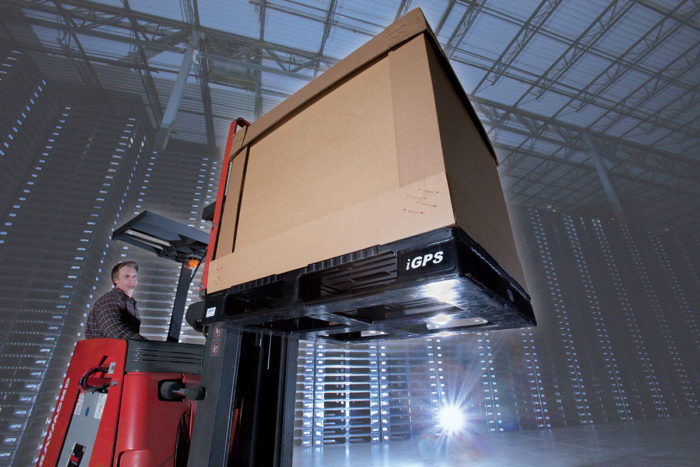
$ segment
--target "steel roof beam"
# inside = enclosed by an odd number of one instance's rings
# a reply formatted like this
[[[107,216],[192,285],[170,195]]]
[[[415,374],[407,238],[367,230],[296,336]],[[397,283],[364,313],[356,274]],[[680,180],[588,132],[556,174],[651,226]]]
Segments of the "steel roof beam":
[[[510,131],[526,136],[530,135],[529,131],[524,130],[514,123],[518,121],[528,121],[527,128],[543,128],[539,135],[539,139],[555,144],[577,148],[586,148],[579,136],[588,130],[587,129],[536,115],[528,112],[481,98],[474,97],[473,100],[486,118],[484,122],[486,125]],[[694,161],[678,155],[612,136],[600,134],[596,134],[596,138],[609,144],[614,144],[620,148],[630,148],[635,156],[629,159],[622,159],[627,163],[655,172],[665,172],[683,179],[700,180],[700,161]],[[613,156],[605,154],[609,158]]]
[[[477,2],[471,2],[463,14],[457,26],[447,41],[443,45],[443,49],[448,57],[452,58],[454,54],[479,14],[486,4],[487,0],[480,0]]]
[[[144,34],[154,36],[163,36],[175,30],[181,30],[185,23],[135,11],[127,11],[122,7],[115,7],[97,3],[72,0],[60,0],[61,5],[69,5],[70,9],[64,9],[70,17],[80,21],[80,25],[76,25],[77,31],[81,33],[85,33],[99,26],[107,26],[125,29],[128,33],[131,29],[131,19],[136,18],[139,22],[139,27]],[[54,0],[37,0],[29,2],[25,0],[9,0],[8,4],[2,6],[5,14],[21,15],[21,10],[35,11],[43,13],[56,14],[56,8],[51,6]]]
[[[585,99],[589,103],[610,111],[616,111],[616,102],[599,96],[590,95],[580,96],[579,99]],[[573,98],[578,93],[577,89],[570,85],[558,83],[553,91],[566,97]],[[527,84],[532,84],[537,82],[537,77],[532,75],[532,79],[528,79],[521,73],[515,74],[513,71],[505,70],[503,75]],[[472,67],[475,67],[484,69],[483,62],[471,61],[467,60],[461,57],[454,57],[450,60]],[[627,116],[641,120],[645,120],[651,117],[650,113],[643,112],[639,109],[629,109],[630,114]],[[683,125],[674,124],[667,120],[659,121],[659,126],[676,132],[682,130]],[[516,100],[512,108],[523,102],[527,94],[523,94],[520,99]],[[472,96],[472,100],[478,100],[478,97]],[[686,89],[687,86],[680,86]],[[673,83],[677,85],[680,83]]]
[[[697,20],[694,23],[693,19],[698,18],[697,14],[693,15],[690,15],[679,12],[680,6],[669,2],[668,7],[663,6],[660,2],[647,0],[636,0],[636,2],[651,10],[664,16],[670,17],[684,25],[694,29],[700,32],[700,25]],[[695,0],[694,5],[690,4],[691,8],[694,6],[697,12],[698,2]]]
[[[315,56],[307,62],[302,61],[300,65],[298,60],[294,60],[294,69],[291,63],[287,66],[281,65],[285,62],[278,56],[280,55],[276,52],[280,50],[280,48],[276,46],[272,51],[272,47],[267,47],[271,50],[262,49],[264,54],[276,60],[280,66],[280,71],[284,74],[289,74],[291,69],[292,71],[291,76],[301,77],[303,79],[309,79],[308,76],[300,75],[294,75],[294,72],[299,71],[303,67],[309,68],[316,65],[316,62],[312,61],[320,59],[312,54],[306,53],[305,56]],[[251,43],[251,38],[236,38],[236,40],[240,39],[248,42],[249,43],[248,47],[259,49],[261,41]],[[216,44],[225,44],[227,39],[230,39],[230,35],[224,33],[222,38],[217,37],[215,41],[210,41]],[[610,110],[614,108],[614,104],[605,104],[604,102],[596,101],[596,105],[600,105]],[[643,120],[648,119],[650,116],[646,114],[642,115],[633,115],[636,119]],[[228,59],[221,54],[219,54],[214,57],[218,61],[226,60]],[[660,122],[663,126],[669,126],[668,122]],[[565,94],[572,96],[575,91],[571,89],[571,92]],[[176,24],[178,23],[170,20],[165,23]],[[282,49],[282,55],[288,50]],[[678,131],[678,128],[675,127],[671,130]],[[180,49],[175,48],[178,52],[182,53]],[[75,0],[69,0],[69,2],[75,3]],[[329,60],[330,65],[335,60]],[[517,78],[522,80],[522,76]],[[291,56],[289,62],[292,62]],[[145,15],[147,19],[149,15]],[[183,26],[181,22],[179,26]],[[206,34],[209,34],[208,30]],[[222,36],[222,33],[218,34]],[[212,53],[208,52],[206,53],[210,54]]]
[[[535,78],[528,88],[516,101],[513,105],[513,109],[517,108],[519,104],[526,102],[529,95],[539,99],[546,91],[552,91],[559,80],[578,60],[591,50],[592,46],[610,30],[615,23],[621,19],[632,6],[632,2],[619,0],[610,3],[606,8],[579,37],[574,40],[563,54],[559,56],[541,76]],[[581,98],[581,92],[573,89],[569,92],[563,94],[573,99],[575,95]],[[505,74],[506,70],[502,69],[500,74]],[[502,118],[508,118],[507,112]],[[592,100],[596,96],[590,96]]]
[[[599,192],[592,192],[590,193],[572,189],[564,184],[554,184],[538,180],[534,181],[526,176],[514,175],[508,175],[508,176],[521,182],[534,191],[529,192],[519,189],[504,188],[504,192],[508,194],[507,198],[514,204],[523,205],[517,201],[517,197],[523,197],[536,200],[536,204],[532,202],[524,205],[541,208],[546,207],[555,207],[559,209],[568,210],[589,206],[605,199]],[[561,195],[557,199],[546,193],[548,189],[550,191],[554,190]]]
[[[224,63],[233,63],[245,67],[247,63],[250,68],[259,68],[260,70],[301,79],[311,80],[311,77],[282,71],[277,68],[256,65],[241,59],[233,61],[225,57],[220,57],[209,54],[210,59]],[[92,63],[101,63],[122,68],[134,69],[145,68],[145,65],[133,63],[127,63],[120,59],[111,59],[101,56],[86,54]],[[64,55],[63,49],[59,48],[51,47],[47,44],[39,45],[21,44],[21,47],[26,50],[54,55]],[[171,68],[160,67],[150,64],[147,66],[151,71],[175,73]],[[228,81],[214,79],[213,82],[236,89],[246,89],[242,86],[238,87],[232,87]],[[266,94],[271,94],[280,97],[288,97],[288,93],[283,93],[276,91],[265,91]],[[210,78],[212,74],[210,70],[209,74]],[[178,50],[181,54],[183,52]]]
[[[181,6],[187,20],[193,27],[192,38],[192,44],[199,53],[194,63],[195,70],[199,79],[206,133],[208,146],[213,151],[216,147],[216,137],[213,119],[213,110],[209,85],[209,65],[206,53],[208,49],[207,45],[207,41],[203,34],[196,32],[201,28],[199,16],[199,9],[197,0],[181,0]]]
[[[651,76],[618,103],[616,116],[609,118],[602,130],[605,131],[621,120],[627,112],[634,108],[638,108],[679,80],[684,76],[696,68],[700,54],[700,43],[695,43],[665,67],[664,71]],[[647,119],[641,121],[623,133],[623,137],[645,123],[664,118],[672,120],[683,111],[676,112],[674,116],[663,115],[663,110],[673,105],[688,94],[683,94],[665,105]],[[594,124],[600,122],[609,115],[610,110],[597,119]]]
[[[169,51],[178,50],[178,45],[188,43],[191,36],[191,32],[184,29],[166,33],[160,36],[154,36],[149,39],[143,33],[143,39],[136,38],[132,43],[134,46],[135,51],[121,59],[132,63],[134,60],[133,56],[137,53],[138,49],[143,49],[144,56],[147,60],[152,58],[160,53],[164,51]],[[108,37],[110,40],[114,37]]]
[[[498,149],[509,152],[504,156],[499,173],[504,177],[514,177],[522,180],[529,184],[537,183],[578,192],[586,196],[598,193],[600,189],[593,189],[585,191],[572,189],[570,183],[556,184],[561,176],[556,176],[554,181],[548,181],[552,178],[551,171],[562,166],[567,167],[568,173],[577,172],[571,177],[579,180],[589,176],[591,180],[599,178],[596,168],[592,165],[564,159],[554,161],[550,158],[533,150],[510,145],[497,145]],[[640,179],[639,173],[626,173],[623,167],[615,160],[616,165],[612,168],[612,175],[621,186],[635,185],[637,190],[651,187],[666,192],[688,197],[689,200],[697,200],[700,204],[700,187],[688,184],[685,188],[656,181],[652,179]],[[530,161],[537,160],[535,166],[526,174],[517,174],[518,162],[508,162],[516,155],[521,155]],[[637,193],[627,190],[617,190],[624,195],[626,199]],[[585,184],[592,187],[598,184]],[[611,169],[607,169],[610,174]]]
[[[666,105],[655,114],[647,120],[640,122],[639,126],[644,125],[651,128],[647,131],[652,131],[653,125],[661,126],[660,123],[668,119],[676,119],[684,113],[688,111],[697,109],[700,102],[700,88],[697,84],[691,91],[680,96],[675,100]],[[700,130],[698,129],[699,121],[691,117],[684,125],[680,127],[678,132],[682,137],[681,142],[687,141],[690,137],[697,138],[700,134]],[[672,115],[663,114],[663,110],[671,106],[676,105],[680,102],[680,108]],[[670,135],[664,135],[653,142],[652,144],[658,144]]]
[[[395,16],[395,20],[397,20],[408,12],[410,8],[411,2],[411,0],[401,0],[399,7]]]
[[[496,144],[497,151],[501,157],[501,172],[510,175],[518,171],[527,173],[526,177],[533,182],[542,180],[552,176],[551,172],[563,165],[589,171],[594,170],[593,166],[567,159],[565,155],[561,157],[541,154],[529,147]],[[662,187],[667,190],[681,192],[700,198],[700,187],[689,178],[681,178],[676,175],[651,171],[631,163],[622,157],[615,155],[610,151],[606,151],[607,160],[615,164],[613,170],[615,179],[624,179],[653,186]],[[522,168],[521,158],[514,158],[513,154],[524,154],[528,156],[525,160],[526,167]],[[505,155],[500,151],[504,148],[511,152]],[[532,163],[533,159],[539,161],[533,167]],[[547,161],[546,165],[543,161]]]
[[[516,101],[515,108],[519,104],[528,100],[528,96],[537,98],[547,91],[553,91],[569,97],[571,102],[579,108],[589,104],[597,105],[610,112],[614,112],[619,109],[615,102],[590,92],[582,94],[580,89],[566,84],[558,80],[581,57],[587,53],[593,53],[606,59],[614,61],[614,57],[593,48],[595,42],[611,30],[613,25],[620,21],[634,4],[633,2],[620,0],[610,3],[607,7],[583,34],[572,43],[567,38],[543,30],[539,30],[543,35],[564,43],[570,42],[569,49],[542,75],[528,75],[526,71],[506,68],[502,71],[503,75],[530,85],[529,89]],[[472,60],[468,58],[469,54],[451,54],[452,60],[486,70],[483,62],[489,60],[485,57],[478,57]],[[691,131],[687,132],[688,125],[680,125],[674,124],[668,119],[657,120],[657,124],[674,132],[685,131],[688,138],[694,136]],[[641,121],[645,121],[655,116],[638,108],[629,108],[629,116]],[[632,66],[642,73],[652,74],[655,72],[642,67],[639,62]],[[501,18],[499,13],[486,8],[484,13]],[[671,84],[684,88],[689,87],[681,81],[675,81]],[[679,15],[674,15],[677,21]],[[516,23],[511,17],[511,22]]]
[[[54,3],[61,19],[64,21],[68,29],[63,36],[58,35],[58,41],[69,58],[75,65],[80,75],[88,88],[98,96],[101,100],[106,101],[104,90],[96,73],[92,66],[88,57],[75,31],[76,26],[72,19],[66,12],[59,2],[55,1]],[[77,49],[77,57],[71,45],[71,40]]]
[[[563,0],[542,0],[528,19],[521,26],[519,30],[487,72],[481,79],[475,87],[473,91],[475,94],[487,81],[491,84],[495,84],[505,69],[509,68],[523,49],[524,49],[543,25],[551,16]]]
[[[85,2],[78,0],[61,0],[62,4],[76,5],[79,9],[66,10],[67,15],[83,23],[78,32],[84,34],[131,44],[143,46],[145,49],[154,48],[160,51],[171,51],[182,54],[186,47],[178,47],[169,43],[173,38],[182,37],[184,43],[192,32],[190,24],[130,10],[130,18],[126,17],[123,9],[102,4]],[[289,55],[281,71],[287,72],[302,62],[309,61],[311,67],[318,63],[329,66],[338,60],[296,48],[266,42],[262,40],[220,31],[200,26],[197,30],[207,38],[209,47],[214,49],[211,53],[217,56],[220,61],[238,49],[248,47],[256,51],[270,49],[281,55]],[[57,9],[42,0],[29,3],[18,0],[13,0],[10,5],[0,7],[0,11],[5,19],[17,19],[50,28],[58,28],[57,24],[40,18],[26,17],[21,14],[21,8],[57,15]],[[99,26],[108,24],[94,22],[103,20],[112,22],[108,26],[124,29],[127,34],[122,35],[96,30]],[[146,39],[135,38],[130,36],[132,29],[129,18],[135,19]],[[95,12],[108,14],[110,18],[104,18],[94,15]],[[115,17],[121,18],[118,24],[113,23]],[[226,53],[217,54],[218,50],[226,50]]]
[[[435,35],[438,36],[442,29],[445,23],[452,11],[457,0],[450,0],[443,13],[437,25],[434,30]],[[398,20],[398,14],[397,17]]]
[[[324,28],[320,45],[318,52],[318,56],[322,56],[327,41],[329,37],[337,5],[337,0],[330,0],[326,16],[324,23]],[[314,76],[318,76],[319,67],[317,62],[314,72]]]
[[[121,35],[98,30],[97,27],[104,25],[102,24],[93,24],[86,28],[85,27],[74,29],[67,25],[57,23],[40,18],[22,15],[20,11],[16,10],[12,12],[4,11],[0,8],[4,19],[14,23],[32,25],[53,29],[60,31],[74,31],[78,33],[93,37],[129,44],[146,47],[153,50],[157,53],[164,51],[174,51],[182,53],[182,49],[166,43],[164,39],[162,44],[156,40],[152,41],[134,38],[131,32],[131,26],[121,23],[119,27],[125,31],[128,35]],[[180,43],[184,42],[189,35],[188,31],[179,42]],[[133,56],[133,53],[120,58],[126,60]],[[168,37],[168,43],[172,40],[174,35],[162,37]],[[70,16],[76,19],[81,19],[73,14]],[[177,33],[183,32],[178,29]]]
[[[557,58],[550,66],[531,86],[523,95],[516,104],[523,100],[528,94],[532,94],[535,98],[540,98],[546,91],[551,91],[553,87],[568,70],[581,58],[592,49],[594,44],[612,29],[613,25],[617,23],[634,4],[628,0],[617,0],[610,3],[580,35],[570,43],[566,51]]]
[[[162,127],[163,113],[159,97],[148,65],[148,61],[143,46],[139,45],[135,45],[136,50],[135,57],[135,62],[140,65],[137,69],[154,119],[157,125],[160,124]],[[128,0],[122,0],[124,7],[125,15],[129,22],[134,37],[137,38],[140,33],[145,40],[146,38],[145,33],[141,32],[141,27],[137,21],[132,15]]]
[[[253,58],[258,66],[253,71],[255,86],[254,111],[254,116],[256,120],[262,116],[263,112],[262,78],[261,70],[263,59],[263,50],[261,49],[258,54],[254,54]],[[256,6],[258,10],[259,28],[259,40],[264,43],[266,16],[266,0],[261,0]],[[275,57],[275,62],[280,64],[281,60],[277,57]]]
[[[582,139],[588,147],[589,152],[589,156],[594,165],[606,195],[618,222],[627,223],[627,219],[623,208],[604,162],[600,156],[592,141],[587,133],[582,133]]]
[[[155,145],[157,150],[165,149],[167,145],[178,108],[182,99],[187,78],[193,62],[195,50],[191,44],[184,56],[176,79],[165,111],[161,120],[159,128],[157,132]]]
[[[569,108],[573,108],[579,111],[591,101],[581,97],[589,95],[598,96],[607,89],[620,77],[632,69],[646,56],[659,46],[663,41],[680,28],[681,24],[666,16],[649,31],[652,36],[652,40],[647,40],[645,35],[631,46],[618,59],[614,61],[593,79],[590,83],[580,90],[565,104],[552,114],[551,118],[555,118]],[[590,130],[594,128],[594,123],[586,129]],[[679,128],[673,128],[674,131],[679,131]],[[627,60],[631,55],[632,61]],[[616,112],[616,109],[607,109]]]
[[[683,25],[668,16],[666,16],[624,52],[621,55],[619,59],[613,62],[578,93],[583,94],[591,93],[595,95],[600,95],[606,90],[620,77],[638,65],[644,57],[648,56],[653,51],[680,28]],[[559,111],[560,112],[571,104],[571,102],[563,106]],[[578,95],[571,100],[577,99]],[[578,100],[584,104],[585,101]]]
[[[318,61],[330,65],[336,61],[327,57],[315,57],[311,60],[298,62],[296,52],[304,56],[313,55],[303,51],[298,51],[282,46],[260,44],[260,41],[252,41],[248,38],[241,38],[248,43],[242,44],[231,42],[231,35],[223,33],[223,39],[203,28],[207,36],[214,39],[206,39],[208,46],[205,52],[200,51],[200,57],[209,61],[261,70],[284,76],[288,76],[300,79],[311,80],[311,76],[300,74],[303,69],[311,69]],[[147,42],[142,40],[103,32],[93,29],[86,33],[92,36],[125,43],[144,46],[146,51],[153,47],[159,51],[169,51],[182,54],[185,49],[165,43]],[[59,30],[68,30],[68,26],[51,22],[37,18],[27,18],[16,13],[3,17],[16,23],[37,25]],[[255,54],[263,54],[263,58],[269,58],[279,64],[278,68],[252,63],[250,57]],[[106,60],[102,57],[91,55],[90,60],[114,65],[113,61]],[[187,37],[191,32],[180,30],[177,34]],[[206,77],[216,75],[215,71],[208,68]],[[134,62],[131,66],[135,69],[144,69],[139,64]],[[230,86],[229,81],[217,81],[224,85]],[[230,52],[231,47],[236,47],[238,51]],[[215,51],[211,51],[211,43],[216,47]],[[158,70],[174,72],[175,71],[162,68]],[[40,48],[24,45],[38,51]],[[278,54],[286,56],[284,60]],[[56,49],[50,53],[58,53]],[[221,50],[221,55],[215,52]],[[156,69],[151,64],[149,68]],[[169,32],[171,39],[173,33]],[[239,36],[233,36],[237,40]],[[125,57],[119,59],[124,61]]]

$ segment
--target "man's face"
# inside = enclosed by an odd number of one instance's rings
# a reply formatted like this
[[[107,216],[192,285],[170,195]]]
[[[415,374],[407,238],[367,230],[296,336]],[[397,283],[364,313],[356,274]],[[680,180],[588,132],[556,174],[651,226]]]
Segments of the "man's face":
[[[131,297],[133,292],[137,285],[137,272],[135,268],[129,266],[125,266],[120,268],[118,272],[118,276],[114,282],[116,287],[124,291],[127,295]]]

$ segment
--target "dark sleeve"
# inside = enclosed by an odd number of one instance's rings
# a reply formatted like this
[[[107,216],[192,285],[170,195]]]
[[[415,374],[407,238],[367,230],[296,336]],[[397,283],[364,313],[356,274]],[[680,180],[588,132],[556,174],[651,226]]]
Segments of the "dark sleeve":
[[[112,338],[138,340],[146,340],[143,336],[129,328],[125,323],[121,314],[127,313],[119,307],[115,302],[107,300],[95,304],[94,312],[96,321],[101,328],[104,337]]]

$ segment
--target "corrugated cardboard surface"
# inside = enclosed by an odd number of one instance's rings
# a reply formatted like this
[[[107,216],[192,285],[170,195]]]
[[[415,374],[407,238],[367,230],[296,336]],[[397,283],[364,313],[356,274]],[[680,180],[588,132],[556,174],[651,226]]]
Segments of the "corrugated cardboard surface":
[[[454,86],[434,51],[429,54],[430,72],[433,85],[441,138],[441,145],[446,167],[446,172],[457,224],[492,255],[497,262],[522,286],[526,288],[525,279],[517,253],[505,201],[496,166],[489,151],[467,111],[457,95]]]
[[[389,53],[394,120],[397,155],[399,167],[399,179],[401,185],[409,184],[445,170],[440,139],[437,114],[431,78],[428,68],[428,55],[424,35],[420,35]]]
[[[248,128],[245,136],[233,143],[234,161],[249,152],[238,213],[228,197],[236,199],[241,187],[231,180],[222,223],[238,222],[237,232],[222,224],[228,238],[219,241],[216,259],[211,263],[208,290],[212,292],[261,277],[303,267],[307,264],[378,244],[387,243],[449,225],[459,224],[491,253],[510,274],[524,285],[491,149],[480,124],[472,118],[473,111],[450,69],[443,69],[446,59],[433,48],[434,39],[419,11],[411,13],[405,23],[392,26]]]
[[[438,174],[428,178],[391,191],[298,226],[219,258],[211,263],[208,290],[212,292],[254,279],[303,267],[312,262],[336,256],[378,244],[388,243],[397,239],[419,234],[438,226],[451,225],[454,221],[445,174]]]
[[[311,104],[251,146],[236,241],[236,249],[251,245],[300,225],[369,199],[398,187],[397,167],[390,79],[388,59],[382,59]]]
[[[249,127],[244,139],[241,143],[233,146],[231,154],[235,154],[242,146],[250,144],[285,120],[291,115],[356,72],[401,43],[430,29],[420,9],[415,9],[388,27],[381,33],[364,45],[340,61],[293,95],[264,115]]]
[[[238,221],[238,215],[240,204],[240,198],[242,190],[247,159],[247,152],[242,152],[232,161],[228,176],[228,183],[224,206],[220,223],[219,234],[217,242],[216,251],[217,256],[228,254],[233,251],[233,247],[235,231]]]

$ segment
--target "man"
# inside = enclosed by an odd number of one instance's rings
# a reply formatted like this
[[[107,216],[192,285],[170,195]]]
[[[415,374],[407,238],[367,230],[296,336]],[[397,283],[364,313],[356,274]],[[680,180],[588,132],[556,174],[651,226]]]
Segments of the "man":
[[[112,290],[101,297],[96,301],[88,316],[85,331],[85,338],[112,338],[138,340],[147,340],[139,334],[140,320],[136,306],[136,302],[132,297],[133,292],[137,285],[138,265],[133,261],[125,261],[114,266],[111,273],[111,278],[114,286]]]

